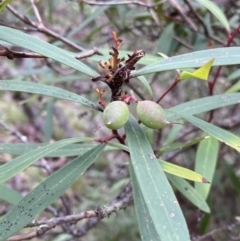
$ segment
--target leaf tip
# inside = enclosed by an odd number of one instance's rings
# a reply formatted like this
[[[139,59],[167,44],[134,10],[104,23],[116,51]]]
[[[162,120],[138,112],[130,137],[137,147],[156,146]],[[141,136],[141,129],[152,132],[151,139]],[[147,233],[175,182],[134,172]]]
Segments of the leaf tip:
[[[206,183],[210,184],[210,183],[207,179],[206,180],[203,176],[201,181],[203,182],[201,183]]]

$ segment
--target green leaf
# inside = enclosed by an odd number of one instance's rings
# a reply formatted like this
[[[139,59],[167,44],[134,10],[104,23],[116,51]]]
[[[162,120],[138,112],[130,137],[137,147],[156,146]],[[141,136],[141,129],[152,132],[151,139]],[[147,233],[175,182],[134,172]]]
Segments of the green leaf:
[[[237,136],[212,124],[204,121],[196,117],[178,112],[177,114],[194,125],[201,129],[205,132],[209,134],[210,136],[214,137],[218,140],[230,146],[240,152],[240,138]]]
[[[179,121],[178,122],[178,123],[182,123],[180,124],[173,125],[172,124],[171,129],[168,134],[165,140],[164,139],[164,144],[162,145],[166,145],[166,146],[172,143],[176,138],[179,132],[183,126],[181,124],[183,124],[183,122]]]
[[[162,71],[179,69],[186,68],[200,67],[207,61],[211,58],[215,59],[213,66],[229,65],[240,64],[240,47],[231,47],[227,48],[220,48],[198,51],[194,52],[176,56],[165,59],[154,63],[144,67],[136,71],[132,71],[131,76],[135,77],[140,75],[144,75],[148,74]]]
[[[166,152],[169,152],[179,150],[183,150],[185,148],[195,145],[201,141],[201,140],[205,138],[205,136],[201,137],[191,140],[187,142],[176,142],[172,143],[162,146],[159,150],[159,155],[161,155]],[[1,148],[1,144],[0,146]]]
[[[101,153],[105,146],[105,144],[100,144],[83,155],[75,159],[54,173],[44,181],[31,191],[14,206],[0,221],[0,240],[5,240],[18,231],[31,221],[35,216],[41,212],[68,189],[86,170],[98,157]]]
[[[44,122],[43,130],[44,134],[44,141],[45,143],[49,143],[51,139],[53,132],[53,119],[54,117],[53,112],[53,108],[55,103],[55,99],[53,98],[51,98],[46,105],[46,110],[45,108],[46,114]]]
[[[144,200],[133,200],[139,203],[140,208],[145,203],[149,214],[148,223],[154,226],[158,236],[161,241],[180,240],[186,241],[190,239],[186,223],[180,208],[176,203],[176,198],[166,177],[160,166],[148,141],[142,130],[136,120],[131,115],[125,126],[125,130],[131,158],[131,162],[133,167],[133,172],[135,176],[142,194]],[[150,241],[146,238],[142,240]],[[140,220],[138,220],[139,224]]]
[[[240,81],[237,82],[226,91],[225,93],[232,93],[240,91]]]
[[[0,184],[0,199],[1,199],[11,204],[15,205],[18,201],[22,199],[22,198],[21,194],[14,190],[10,188],[3,184]]]
[[[0,3],[0,13],[1,13],[12,0],[2,0],[4,1]]]
[[[92,77],[97,77],[99,74],[80,61],[76,59],[70,54],[60,48],[57,47],[42,40],[24,33],[18,30],[13,29],[8,27],[0,26],[0,33],[1,31],[0,39],[17,46],[19,46],[25,49],[27,49],[40,54],[47,57],[55,60],[59,62],[75,69],[83,73]]]
[[[161,241],[155,226],[156,225],[152,225],[152,220],[150,215],[149,210],[145,201],[142,193],[140,188],[135,174],[131,162],[129,166],[130,168],[130,173],[132,184],[133,191],[134,203],[135,209],[141,235],[141,240],[144,241],[154,240],[155,241]]]
[[[222,11],[213,1],[207,0],[197,0],[197,1],[211,12],[221,23],[226,29],[229,34],[230,30],[230,29],[228,21],[226,17]]]
[[[92,139],[88,138],[78,137],[80,138],[75,138],[67,139],[55,142],[55,143],[47,145],[36,150],[31,151],[8,162],[0,167],[0,183],[4,182],[8,180],[26,168],[39,159],[60,148],[67,145],[78,142],[89,140],[91,140]]]
[[[236,79],[240,78],[240,69],[238,69],[236,70],[229,75],[227,77],[227,81],[232,81]]]
[[[223,167],[227,172],[228,177],[232,184],[232,186],[237,194],[240,195],[240,180],[238,174],[235,170],[234,164],[233,166],[225,163],[224,167]]]
[[[99,7],[95,9],[95,11],[90,14],[89,15],[85,20],[84,18],[84,22],[83,20],[80,25],[75,27],[75,28],[72,29],[67,36],[70,37],[71,37],[77,33],[78,33],[84,28],[88,25],[95,20],[97,20],[100,15],[111,6],[102,6],[104,7]]]
[[[152,96],[153,98],[153,93],[150,85],[147,80],[144,76],[138,76],[137,78],[140,80],[147,90],[147,91],[151,98]]]
[[[209,73],[211,69],[212,65],[214,61],[214,59],[211,59],[198,69],[192,73],[191,73],[187,71],[183,71],[180,76],[180,80],[184,80],[192,78],[196,78],[204,80],[208,80]]]
[[[102,109],[89,100],[83,97],[76,94],[57,87],[30,82],[15,80],[1,80],[0,83],[0,90],[4,90],[17,91],[31,93],[39,94],[57,98],[71,101],[79,103],[87,106],[97,110],[101,110]]]
[[[161,166],[164,172],[175,175],[175,176],[182,177],[182,178],[197,182],[204,183],[209,183],[209,181],[204,178],[206,176],[201,175],[198,173],[193,171],[171,163],[161,160],[159,160]]]
[[[187,198],[190,202],[201,210],[207,213],[210,213],[210,209],[207,203],[206,202],[196,190],[185,180],[179,177],[171,175],[167,175],[168,178],[173,185]],[[207,185],[209,184],[204,184]]]
[[[44,156],[47,157],[61,157],[66,156],[64,157],[78,156],[83,154],[97,145],[96,143],[83,143],[81,144],[74,144],[65,146],[60,148]],[[45,147],[49,144],[43,143],[0,143],[0,153],[6,153],[14,155],[22,155],[27,153],[33,150],[36,150],[43,147]],[[108,145],[105,149],[105,151],[119,150],[119,148],[112,147]],[[120,143],[115,143],[118,144]]]
[[[206,97],[200,99],[194,100],[180,104],[168,110],[170,111],[166,113],[167,119],[169,121],[173,121],[179,119],[180,119],[178,115],[173,113],[177,111],[182,113],[183,114],[190,114],[192,115],[197,114],[216,109],[222,107],[238,103],[240,103],[240,93],[235,93],[233,94],[225,94]],[[173,112],[169,112],[172,111],[174,111]]]
[[[219,141],[212,137],[208,137],[201,141],[198,147],[195,164],[195,171],[204,176],[211,183],[213,179],[215,171],[217,160],[219,148]],[[195,188],[202,197],[205,201],[206,200],[211,188],[211,185],[205,185],[197,183],[195,183]]]

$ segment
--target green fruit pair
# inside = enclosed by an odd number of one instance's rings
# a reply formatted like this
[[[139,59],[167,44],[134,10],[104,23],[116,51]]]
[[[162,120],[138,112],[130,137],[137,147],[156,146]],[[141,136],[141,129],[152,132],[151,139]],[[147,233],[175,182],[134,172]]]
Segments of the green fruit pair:
[[[165,111],[163,110],[161,106],[156,103],[155,102],[146,100],[147,101],[143,101],[139,102],[136,109],[138,117],[143,124],[148,127],[152,129],[160,129],[164,127],[164,126],[170,122],[166,121]],[[124,126],[127,121],[129,117],[129,111],[128,107],[126,103],[121,101],[114,101],[109,104],[108,104],[104,110],[103,115],[103,120],[105,124],[109,129],[116,130]]]

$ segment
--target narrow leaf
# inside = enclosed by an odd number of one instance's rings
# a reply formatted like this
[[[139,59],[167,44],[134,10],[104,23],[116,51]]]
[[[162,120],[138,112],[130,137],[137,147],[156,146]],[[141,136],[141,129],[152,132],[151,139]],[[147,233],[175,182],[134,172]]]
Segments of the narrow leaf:
[[[201,141],[201,140],[205,138],[205,136],[201,137],[191,140],[187,142],[176,142],[166,145],[162,146],[159,150],[159,155],[161,155],[166,152],[169,152],[179,150],[183,150],[185,148],[195,145]],[[1,143],[0,146],[1,148]]]
[[[64,157],[78,156],[83,154],[97,145],[96,143],[84,143],[80,144],[73,144],[65,146],[62,147],[52,152],[47,154],[45,157],[61,157],[66,156]],[[27,153],[33,150],[36,150],[43,147],[47,146],[49,144],[43,143],[0,143],[0,153],[6,153],[14,155],[22,155]],[[119,150],[119,148],[111,147],[108,144],[104,150],[106,151]]]
[[[0,199],[5,201],[11,204],[15,205],[18,201],[22,199],[22,198],[21,194],[14,190],[3,184],[0,184]]]
[[[0,13],[1,13],[12,0],[2,0],[4,1],[0,3]]]
[[[240,93],[236,93],[232,94],[225,94],[206,97],[200,99],[194,100],[180,104],[168,110],[170,111],[166,113],[168,122],[169,121],[173,121],[181,118],[175,113],[173,113],[177,111],[182,113],[183,114],[189,114],[193,115],[216,109],[222,107],[238,103],[240,103]]]
[[[171,175],[167,175],[168,178],[173,185],[187,198],[190,202],[201,210],[207,213],[210,213],[210,209],[207,203],[206,202],[196,190],[185,180],[179,177]],[[206,185],[208,185],[207,183]]]
[[[180,80],[184,80],[192,78],[196,78],[204,80],[208,80],[209,73],[211,69],[212,65],[214,61],[214,59],[211,59],[198,69],[192,73],[187,71],[183,71],[180,76]]]
[[[84,138],[78,137],[80,138],[75,138],[67,139],[56,142],[52,144],[47,145],[36,150],[31,151],[8,162],[0,167],[0,183],[4,182],[23,170],[39,159],[60,148],[67,145],[74,143],[83,141],[87,139],[88,138]]]
[[[213,1],[207,0],[197,0],[198,2],[206,8],[220,21],[222,25],[226,28],[227,32],[230,32],[230,29],[228,21],[226,17],[222,11]]]
[[[89,100],[83,97],[76,94],[57,87],[36,83],[17,80],[1,80],[0,83],[0,90],[20,91],[21,92],[34,93],[44,95],[61,99],[63,99],[75,102],[80,103],[87,106],[97,110],[100,110],[100,108],[92,102]]]
[[[8,27],[0,26],[0,39],[17,46],[19,46],[25,49],[27,49],[40,54],[47,57],[55,60],[59,62],[75,69],[83,73],[92,77],[97,77],[99,74],[80,61],[76,59],[70,54],[60,48],[57,47],[40,39],[24,33],[18,30],[13,29]]]
[[[52,137],[53,131],[53,120],[54,116],[53,113],[53,109],[55,102],[54,98],[51,98],[48,102],[46,106],[46,107],[45,111],[47,112],[45,117],[43,129],[44,137],[44,141],[45,143],[49,143]]]
[[[169,70],[173,70],[187,68],[191,68],[200,67],[207,61],[211,58],[215,59],[213,66],[229,65],[240,64],[240,47],[231,47],[227,48],[220,48],[198,51],[194,52],[176,56],[172,57],[153,63],[138,70],[132,72],[131,76],[135,77],[140,75],[144,75],[157,72]]]
[[[182,177],[182,178],[197,182],[204,183],[210,183],[203,176],[198,173],[188,169],[165,161],[159,160],[161,166],[164,172],[175,175],[175,176]]]
[[[195,167],[195,171],[201,174],[205,177],[211,182],[212,182],[214,176],[217,160],[219,148],[219,141],[212,137],[208,137],[210,138],[206,138],[200,142],[198,148],[196,156]],[[206,185],[195,183],[195,188],[202,197],[205,201],[206,200],[211,188],[211,185]]]
[[[177,114],[194,125],[201,129],[205,132],[214,137],[218,140],[226,144],[239,151],[240,153],[240,138],[237,136],[212,124],[204,121],[196,117],[186,114],[180,113],[178,112]]]
[[[161,241],[180,240],[190,240],[189,234],[184,217],[180,208],[176,203],[176,198],[170,185],[156,158],[153,154],[153,151],[146,137],[136,120],[131,116],[125,126],[125,130],[131,158],[131,162],[133,167],[133,171],[144,199],[141,203],[146,203],[146,207],[148,210],[149,216],[148,220],[154,227]]]
[[[141,235],[141,240],[144,241],[152,240],[157,241],[161,241],[157,231],[155,225],[152,225],[152,222],[149,210],[143,196],[137,180],[131,162],[129,166],[130,168],[130,173],[132,184],[133,190],[134,204],[135,208],[140,231]]]
[[[146,78],[143,76],[138,76],[139,81],[140,80],[147,90],[147,91],[151,98],[152,96],[153,98],[153,94],[152,89]]]
[[[225,93],[232,93],[240,91],[240,81],[237,82],[228,89]]]
[[[86,153],[82,156],[75,159],[68,164],[63,167],[53,174],[31,191],[14,206],[0,221],[0,240],[5,240],[12,235],[18,231],[31,221],[35,216],[41,212],[68,189],[76,180],[80,176],[84,173],[89,166],[96,160],[101,153],[105,146],[105,144],[101,144]]]

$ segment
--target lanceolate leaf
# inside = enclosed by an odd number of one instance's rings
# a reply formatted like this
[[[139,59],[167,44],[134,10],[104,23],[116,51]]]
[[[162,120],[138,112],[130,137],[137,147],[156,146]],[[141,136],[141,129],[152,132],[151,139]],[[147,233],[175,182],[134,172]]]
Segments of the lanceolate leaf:
[[[228,65],[240,64],[240,47],[230,47],[228,48],[220,48],[198,51],[194,52],[176,56],[165,59],[154,63],[140,69],[136,71],[132,72],[132,76],[136,76],[149,74],[162,71],[171,70],[186,68],[191,68],[200,67],[207,62],[211,58],[215,58],[213,66]]]
[[[14,206],[0,221],[0,240],[5,240],[12,235],[18,231],[31,221],[35,216],[41,212],[47,207],[75,182],[77,178],[83,174],[86,170],[97,158],[101,153],[105,146],[105,144],[100,144],[83,155],[77,158],[69,163],[53,174],[31,191]]]
[[[209,213],[210,211],[210,209],[207,203],[206,202],[196,190],[185,180],[179,177],[171,175],[168,174],[167,176],[171,183],[194,205],[204,212]],[[206,184],[204,185],[208,185],[210,184]]]
[[[195,171],[201,174],[206,178],[208,179],[211,184],[212,182],[215,171],[217,160],[219,148],[219,141],[212,137],[208,137],[210,138],[206,138],[200,142],[198,148],[196,156],[195,167]],[[204,185],[195,183],[195,188],[202,197],[205,201],[210,191],[211,185]]]
[[[156,225],[152,225],[152,221],[150,213],[144,198],[143,196],[137,180],[131,162],[130,164],[130,172],[132,184],[133,189],[134,203],[135,208],[139,226],[139,228],[141,235],[141,239],[144,241],[144,240],[148,240],[161,241],[161,240],[156,229]]]
[[[70,54],[60,48],[57,47],[40,39],[37,38],[24,33],[18,30],[13,29],[8,27],[0,26],[0,39],[10,43],[14,45],[19,46],[25,49],[27,49],[40,54],[44,56],[48,57],[68,66],[73,68],[83,73],[92,77],[97,77],[98,75],[99,74],[80,61],[76,59]]]
[[[79,103],[98,110],[102,109],[89,100],[83,97],[76,94],[57,87],[30,82],[17,80],[1,80],[0,83],[0,90],[4,90],[17,91],[23,92],[34,93],[44,95],[61,99],[63,99]]]
[[[180,116],[194,125],[201,129],[205,132],[214,137],[218,140],[226,144],[239,151],[240,153],[240,138],[237,136],[233,134],[214,125],[204,121],[196,117],[186,114],[185,114],[178,112],[179,116]]]
[[[180,208],[177,204],[176,198],[171,188],[163,171],[160,166],[146,137],[136,120],[131,116],[125,126],[125,130],[127,137],[127,141],[129,148],[132,166],[133,166],[133,172],[136,177],[139,187],[143,197],[143,200],[134,199],[135,203],[138,202],[138,210],[145,202],[147,210],[149,214],[148,223],[154,226],[158,236],[161,241],[182,241],[182,240],[186,241],[190,240],[188,231],[184,217]],[[148,236],[142,240],[149,241]]]
[[[91,149],[97,145],[97,143],[82,143],[80,144],[73,144],[65,146],[62,147],[52,152],[47,154],[45,157],[64,157],[78,156],[83,154]],[[33,150],[36,150],[43,147],[49,145],[45,143],[0,143],[0,153],[6,153],[14,155],[22,155],[27,153]],[[105,151],[119,150],[119,148],[112,147],[110,146],[106,146]]]
[[[48,145],[43,147],[36,150],[31,151],[8,162],[0,167],[0,183],[4,182],[23,170],[39,159],[60,148],[67,145],[87,140],[87,138],[83,138],[79,137],[80,138],[73,138],[59,141]]]
[[[209,10],[222,24],[226,29],[229,33],[230,31],[230,29],[228,21],[226,17],[219,7],[212,1],[208,0],[197,0],[197,1]]]
[[[240,103],[240,93],[235,93],[233,94],[229,94],[217,95],[209,97],[205,97],[200,99],[194,100],[174,106],[174,107],[168,110],[170,111],[166,113],[168,122],[169,121],[173,121],[181,118],[176,114],[175,111],[180,112],[182,113],[180,114],[189,114],[193,115],[205,112],[211,110],[230,105],[238,103]],[[169,112],[172,111],[174,112]]]
[[[161,166],[164,171],[164,172],[175,175],[176,176],[180,177],[193,181],[203,183],[209,183],[209,181],[203,176],[198,173],[193,171],[171,163],[165,161],[159,160]]]

